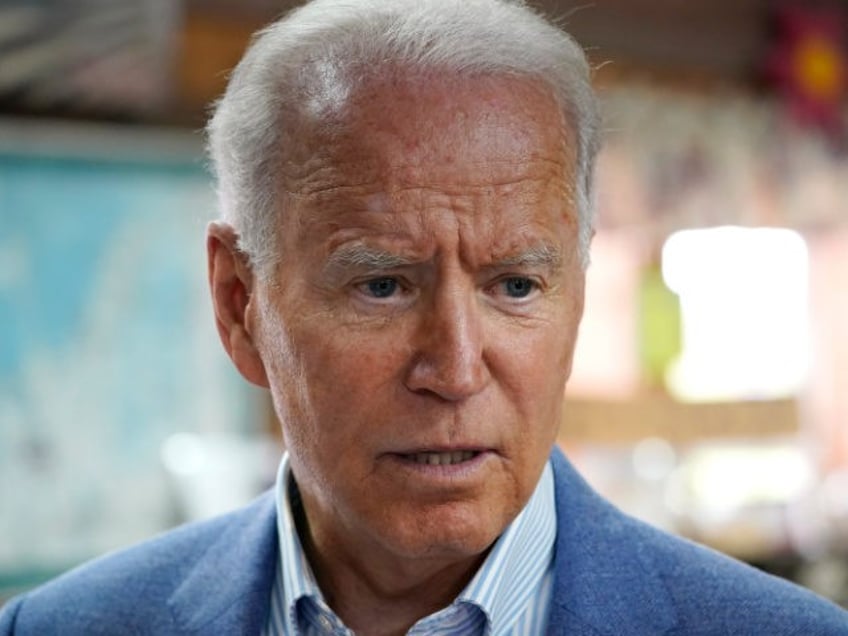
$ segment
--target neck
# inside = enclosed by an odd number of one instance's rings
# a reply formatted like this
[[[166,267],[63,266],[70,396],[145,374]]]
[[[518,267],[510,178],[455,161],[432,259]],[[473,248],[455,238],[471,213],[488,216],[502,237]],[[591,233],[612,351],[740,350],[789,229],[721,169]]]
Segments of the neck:
[[[311,531],[302,507],[294,513],[299,537],[323,595],[328,604],[345,625],[359,636],[386,636],[406,633],[418,620],[450,605],[472,578],[484,560],[488,552],[461,559],[403,559],[386,553],[378,548],[359,545],[349,546],[334,536],[317,536]]]
[[[419,620],[449,605],[469,582],[485,556],[480,556],[469,562],[440,566],[407,567],[403,571],[369,567],[365,564],[335,560],[331,563],[314,553],[309,558],[315,565],[316,577],[329,605],[349,628],[359,635],[374,635],[405,634]]]

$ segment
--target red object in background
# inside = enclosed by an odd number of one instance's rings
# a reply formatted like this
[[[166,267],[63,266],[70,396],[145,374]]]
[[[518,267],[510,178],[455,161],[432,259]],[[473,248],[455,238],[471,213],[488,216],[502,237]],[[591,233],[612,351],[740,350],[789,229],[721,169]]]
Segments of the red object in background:
[[[794,117],[802,124],[821,128],[827,132],[842,136],[845,124],[843,118],[848,90],[848,12],[836,6],[815,8],[792,5],[779,9],[777,15],[777,35],[768,66],[769,76],[778,90],[783,94]]]

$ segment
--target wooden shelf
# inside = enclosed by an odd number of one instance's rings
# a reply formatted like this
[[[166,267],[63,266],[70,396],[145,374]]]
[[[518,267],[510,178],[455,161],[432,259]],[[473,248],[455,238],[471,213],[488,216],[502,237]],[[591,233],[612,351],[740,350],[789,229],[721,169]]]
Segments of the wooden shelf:
[[[668,397],[648,395],[629,400],[611,401],[579,399],[570,397],[566,399],[559,439],[565,443],[583,442],[620,444],[633,442],[650,437],[659,437],[674,443],[688,443],[704,439],[769,437],[795,434],[799,428],[797,402],[793,399],[705,403],[681,403]]]

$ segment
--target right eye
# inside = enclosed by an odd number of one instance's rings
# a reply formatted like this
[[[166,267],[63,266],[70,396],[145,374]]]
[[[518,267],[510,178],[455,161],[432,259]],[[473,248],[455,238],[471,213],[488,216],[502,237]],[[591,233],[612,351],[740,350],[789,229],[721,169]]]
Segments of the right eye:
[[[398,291],[399,285],[397,279],[390,277],[380,277],[363,282],[359,286],[361,291],[375,298],[382,299],[391,297]]]
[[[519,276],[512,276],[501,281],[501,285],[507,296],[517,299],[525,298],[535,290],[538,289],[538,285],[530,278]]]

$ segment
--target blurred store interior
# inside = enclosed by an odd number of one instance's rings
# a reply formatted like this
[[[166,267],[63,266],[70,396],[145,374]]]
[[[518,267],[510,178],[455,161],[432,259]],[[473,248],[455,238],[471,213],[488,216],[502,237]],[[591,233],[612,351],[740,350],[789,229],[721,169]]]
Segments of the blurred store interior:
[[[597,177],[599,217],[588,281],[586,310],[559,443],[594,485],[630,513],[792,579],[848,607],[848,2],[741,0],[595,0],[587,2],[530,2],[556,17],[589,50],[604,108],[606,139]],[[253,31],[295,3],[260,0],[0,0],[0,600],[105,551],[139,540],[185,520],[206,517],[245,502],[272,482],[281,447],[268,398],[241,381],[218,343],[206,290],[204,228],[215,206],[203,155],[204,117]]]

